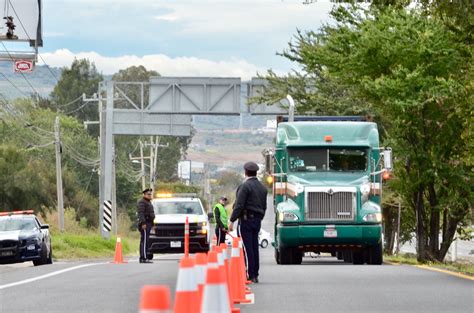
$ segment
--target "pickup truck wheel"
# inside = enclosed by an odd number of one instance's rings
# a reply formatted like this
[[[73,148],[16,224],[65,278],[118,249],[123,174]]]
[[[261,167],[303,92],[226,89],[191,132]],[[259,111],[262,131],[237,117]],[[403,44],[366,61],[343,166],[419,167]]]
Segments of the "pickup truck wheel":
[[[47,258],[48,260],[46,245],[45,243],[42,243],[42,249],[40,259],[36,260],[33,260],[33,262],[34,266],[38,266],[40,265],[47,264]]]
[[[52,247],[50,244],[50,249],[48,258],[47,259],[46,264],[51,264],[53,263],[52,254]]]
[[[281,264],[280,261],[279,251],[276,247],[274,250],[274,254],[275,260],[277,264]]]
[[[381,243],[378,244],[369,248],[368,259],[368,264],[377,265],[381,265],[383,262],[383,248]]]
[[[268,245],[268,240],[264,239],[260,244],[260,245],[262,248],[266,248]]]
[[[343,260],[343,252],[338,251],[336,254],[337,259],[339,260]]]

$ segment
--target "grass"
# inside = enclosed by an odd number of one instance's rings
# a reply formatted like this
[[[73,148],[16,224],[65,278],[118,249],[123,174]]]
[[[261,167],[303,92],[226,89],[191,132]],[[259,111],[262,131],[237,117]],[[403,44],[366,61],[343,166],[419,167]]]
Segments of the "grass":
[[[54,259],[73,259],[114,257],[116,242],[116,237],[112,237],[108,240],[95,233],[83,234],[57,233],[52,233],[51,238],[52,238],[53,256]],[[132,233],[128,237],[122,238],[122,251],[124,255],[133,255],[137,254],[139,242],[138,236],[132,236]]]
[[[423,265],[432,267],[451,271],[468,275],[474,276],[474,264],[470,263],[458,262],[446,262],[442,263],[438,262],[425,262],[427,263],[418,262],[414,254],[407,253],[407,254],[394,255],[390,256],[386,255],[384,256],[384,260],[391,262],[403,264],[418,265]]]

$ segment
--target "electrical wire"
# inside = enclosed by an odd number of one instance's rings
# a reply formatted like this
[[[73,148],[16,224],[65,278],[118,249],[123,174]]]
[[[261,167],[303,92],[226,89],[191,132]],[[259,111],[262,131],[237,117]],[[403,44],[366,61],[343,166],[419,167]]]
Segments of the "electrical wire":
[[[6,81],[10,83],[16,90],[24,96],[28,98],[28,95],[27,95],[7,77],[4,73],[0,72],[0,74],[4,77]]]

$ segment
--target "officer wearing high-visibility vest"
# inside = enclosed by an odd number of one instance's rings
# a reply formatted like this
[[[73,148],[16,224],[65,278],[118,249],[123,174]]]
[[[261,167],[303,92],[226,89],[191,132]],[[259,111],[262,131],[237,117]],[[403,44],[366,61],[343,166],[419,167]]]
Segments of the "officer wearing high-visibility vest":
[[[266,197],[267,199],[267,188],[258,180],[256,176],[259,168],[257,164],[253,162],[248,162],[244,164],[246,180],[238,188],[232,214],[229,223],[229,230],[232,231],[234,222],[239,218],[238,235],[242,237],[244,247],[244,251],[247,268],[247,273],[248,279],[254,283],[259,283],[259,251],[258,236],[261,226],[261,222],[265,214],[267,206]]]
[[[226,197],[223,196],[219,198],[219,202],[215,205],[213,211],[216,223],[216,227],[215,231],[217,239],[217,245],[220,245],[221,243],[225,243],[225,240],[226,234],[228,230],[228,215],[225,206],[227,205],[228,201]]]

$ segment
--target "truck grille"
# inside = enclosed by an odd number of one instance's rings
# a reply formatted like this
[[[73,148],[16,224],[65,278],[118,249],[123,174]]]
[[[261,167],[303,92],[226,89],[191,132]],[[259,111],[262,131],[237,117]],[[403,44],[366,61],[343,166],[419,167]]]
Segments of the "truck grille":
[[[321,191],[307,193],[307,204],[305,214],[306,220],[332,220],[337,221],[354,220],[355,194],[356,193],[345,191],[332,192],[330,189],[329,192]]]
[[[160,224],[155,224],[156,228],[154,234],[159,237],[183,237],[184,239],[184,229],[185,225],[180,223],[166,224],[168,223],[158,223]],[[189,226],[190,232],[190,236],[196,235],[197,231],[198,227],[199,228],[197,223],[190,223]]]

